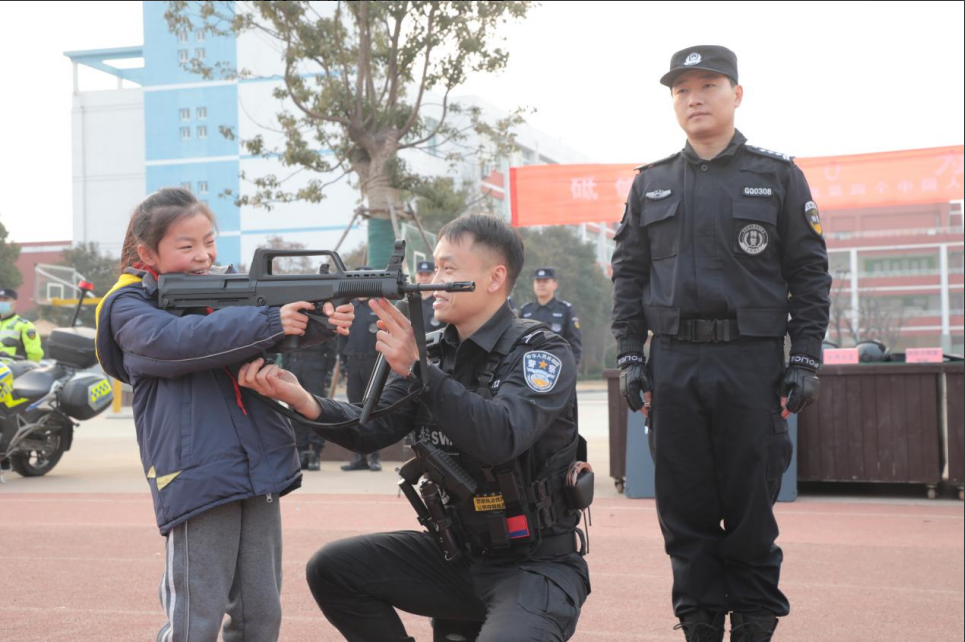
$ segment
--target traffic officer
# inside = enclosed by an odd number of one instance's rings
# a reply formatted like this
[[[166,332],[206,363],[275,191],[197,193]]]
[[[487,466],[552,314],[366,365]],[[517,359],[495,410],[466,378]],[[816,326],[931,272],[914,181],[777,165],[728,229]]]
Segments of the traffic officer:
[[[378,317],[368,304],[366,298],[353,301],[356,316],[348,337],[339,337],[339,356],[346,375],[347,396],[350,403],[361,403],[370,377],[376,363],[378,355],[375,349]],[[355,450],[354,460],[340,467],[344,471],[372,470],[376,472],[381,470],[380,452],[376,450],[366,456]],[[367,265],[359,270],[372,270]]]
[[[333,341],[282,354],[281,366],[295,375],[305,388],[321,396],[328,396],[337,355],[337,350]],[[320,471],[320,459],[325,443],[324,439],[305,425],[294,423],[295,439],[302,470]]]
[[[33,323],[20,317],[16,312],[16,307],[18,295],[15,289],[0,287],[0,355],[5,354],[10,356],[19,355],[29,360],[39,362],[44,356],[40,338]]]
[[[427,332],[431,332],[440,328],[442,324],[439,320],[435,318],[433,305],[436,300],[434,292],[422,292],[423,312],[423,317]],[[421,261],[417,263],[416,278],[416,283],[421,284],[431,284],[435,275],[435,264],[431,261]]]
[[[397,642],[410,639],[395,609],[450,621],[474,622],[479,641],[567,640],[573,635],[582,605],[590,589],[587,567],[576,540],[579,514],[563,505],[560,486],[577,458],[578,447],[575,363],[569,345],[544,325],[515,318],[505,301],[523,265],[523,243],[517,233],[500,218],[467,214],[442,228],[435,252],[436,281],[474,281],[475,292],[437,293],[436,316],[446,325],[440,344],[440,365],[428,365],[428,386],[420,397],[401,402],[411,389],[422,385],[415,338],[408,320],[388,302],[376,299],[371,305],[380,317],[377,347],[395,373],[384,389],[380,405],[402,402],[392,413],[353,428],[319,429],[330,440],[368,452],[395,442],[415,428],[423,440],[444,450],[478,482],[479,490],[470,502],[449,498],[447,509],[463,553],[448,562],[431,533],[410,531],[366,535],[333,542],[321,548],[307,565],[311,592],[328,620],[352,642]],[[331,423],[359,417],[358,407],[308,395],[291,375],[257,361],[244,365],[238,382],[284,402],[308,418]]]
[[[520,311],[520,318],[533,319],[544,323],[570,343],[577,365],[579,365],[582,351],[581,342],[581,333],[579,320],[569,302],[555,298],[555,293],[558,288],[558,283],[555,269],[550,267],[537,268],[534,274],[534,292],[538,300],[525,304]]]
[[[722,46],[696,46],[675,53],[661,82],[670,89],[677,118],[688,139],[682,151],[638,168],[617,235],[612,264],[614,288],[613,329],[617,339],[622,388],[630,408],[648,414],[650,446],[654,457],[657,510],[673,572],[673,607],[689,640],[722,640],[725,614],[731,613],[732,641],[770,640],[779,617],[789,614],[789,603],[777,586],[783,553],[774,542],[779,532],[772,508],[792,453],[785,417],[802,410],[817,397],[821,347],[829,317],[830,274],[820,218],[804,175],[787,155],[748,145],[734,125],[734,114],[742,99],[735,54]],[[785,367],[785,334],[790,335],[790,365]],[[648,364],[643,345],[652,331]]]

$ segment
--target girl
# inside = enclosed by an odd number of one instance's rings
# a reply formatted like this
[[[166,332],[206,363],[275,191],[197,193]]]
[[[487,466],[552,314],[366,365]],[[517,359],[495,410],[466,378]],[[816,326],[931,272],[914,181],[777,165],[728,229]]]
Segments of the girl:
[[[157,308],[158,276],[167,273],[205,274],[216,269],[215,222],[211,211],[184,188],[164,188],[144,199],[133,212],[122,249],[121,277],[97,308],[97,345],[100,362],[108,374],[132,385],[134,416],[143,469],[152,493],[159,530],[167,538],[166,563],[159,595],[168,620],[157,636],[158,642],[215,641],[226,612],[230,616],[222,629],[225,642],[277,640],[280,626],[281,528],[278,498],[301,485],[301,473],[290,422],[243,392],[236,381],[237,366],[289,335],[300,335],[305,346],[348,332],[353,316],[352,305],[325,308],[334,329],[320,329],[299,311],[312,305],[303,301],[280,307],[234,307],[179,316]]]

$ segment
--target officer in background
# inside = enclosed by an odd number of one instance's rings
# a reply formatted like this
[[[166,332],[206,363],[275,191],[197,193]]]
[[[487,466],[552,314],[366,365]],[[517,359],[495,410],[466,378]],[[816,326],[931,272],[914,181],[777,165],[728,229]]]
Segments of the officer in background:
[[[423,317],[427,332],[431,332],[439,329],[443,324],[435,318],[433,304],[436,300],[434,292],[422,292],[423,312]],[[435,264],[431,261],[421,261],[417,263],[416,276],[416,284],[431,284],[435,274]]]
[[[386,300],[372,302],[381,318],[377,344],[395,373],[384,389],[380,405],[400,403],[395,411],[361,426],[321,430],[329,440],[366,452],[394,443],[414,429],[423,441],[448,453],[479,485],[473,497],[459,500],[452,494],[444,511],[451,523],[443,528],[457,538],[459,556],[447,561],[433,534],[409,530],[352,537],[327,544],[309,562],[307,572],[311,592],[328,620],[352,642],[402,642],[410,639],[395,609],[439,619],[475,623],[475,632],[459,637],[491,642],[514,640],[564,641],[572,636],[589,587],[588,570],[576,537],[579,514],[567,502],[564,487],[579,454],[575,363],[569,345],[543,324],[515,318],[505,301],[523,265],[523,244],[518,234],[501,218],[469,214],[450,222],[440,231],[435,254],[438,281],[474,281],[475,292],[437,293],[436,316],[446,325],[440,346],[440,365],[428,365],[428,387],[421,396],[403,401],[413,388],[422,385],[415,339],[410,322]],[[361,411],[354,406],[305,394],[291,376],[269,365],[263,374],[258,361],[243,366],[238,383],[283,401],[308,418],[329,423],[357,418]],[[436,626],[436,640],[446,639]]]
[[[555,298],[555,293],[558,288],[555,269],[550,267],[536,269],[534,276],[534,292],[538,300],[525,304],[520,311],[520,318],[532,319],[545,323],[555,332],[559,334],[570,343],[577,365],[579,365],[582,351],[581,342],[581,333],[579,320],[569,302]]]
[[[327,342],[322,344],[300,349],[293,352],[283,353],[281,363],[283,368],[293,373],[307,390],[319,396],[328,396],[337,355],[337,349],[334,342]],[[319,471],[321,454],[326,440],[306,426],[295,422],[291,425],[295,432],[296,442],[302,470]]]
[[[0,288],[0,357],[4,354],[11,356],[18,355],[24,357],[29,360],[39,362],[44,356],[40,338],[33,323],[24,319],[15,313],[18,295],[14,289],[8,288]]]
[[[660,83],[669,86],[677,118],[688,139],[682,151],[638,169],[617,235],[612,265],[614,288],[613,329],[617,339],[622,388],[630,408],[648,413],[650,446],[654,457],[657,511],[674,574],[672,602],[688,640],[722,640],[726,613],[731,613],[731,641],[770,641],[779,616],[788,615],[789,603],[778,587],[783,552],[774,542],[779,532],[772,508],[793,452],[785,417],[801,411],[818,397],[817,375],[829,314],[830,275],[820,219],[803,174],[787,155],[751,146],[734,126],[734,113],[742,98],[735,53],[721,46],[695,46],[676,53]],[[790,365],[784,362],[785,334],[790,334]],[[643,352],[649,331],[653,333],[647,364]]]
[[[375,349],[378,318],[367,303],[367,298],[352,301],[355,308],[355,319],[347,337],[340,336],[338,346],[342,367],[346,374],[347,397],[350,403],[362,403],[366,387],[377,360],[378,354]],[[357,451],[354,460],[340,467],[344,471],[372,470],[377,472],[381,470],[380,453],[376,451],[366,456]],[[373,269],[365,266],[358,269],[367,270]]]

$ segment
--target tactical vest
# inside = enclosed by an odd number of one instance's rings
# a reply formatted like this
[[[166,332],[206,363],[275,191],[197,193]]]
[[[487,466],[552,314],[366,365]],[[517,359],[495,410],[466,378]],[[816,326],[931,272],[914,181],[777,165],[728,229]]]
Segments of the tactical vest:
[[[451,498],[447,509],[465,546],[476,555],[496,556],[525,554],[539,548],[540,553],[571,552],[575,551],[573,536],[574,524],[560,524],[561,520],[577,513],[579,509],[566,504],[565,477],[571,465],[581,456],[585,461],[585,441],[579,436],[544,462],[536,462],[531,449],[515,460],[496,466],[489,466],[460,451],[455,459],[478,483],[477,493],[470,502],[458,502]],[[525,344],[537,349],[545,340],[546,324],[532,320],[516,319],[497,341],[477,378],[476,387],[466,386],[469,391],[489,400],[497,395],[502,377],[520,366],[524,353],[513,359],[506,359],[520,345]],[[451,445],[423,405],[416,415],[414,440],[427,440],[438,446],[445,447]],[[552,539],[556,546],[549,546]]]

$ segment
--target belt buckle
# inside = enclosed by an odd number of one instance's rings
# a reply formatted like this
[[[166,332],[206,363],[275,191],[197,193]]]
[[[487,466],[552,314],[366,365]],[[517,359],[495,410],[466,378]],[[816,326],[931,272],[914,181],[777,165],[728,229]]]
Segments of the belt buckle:
[[[698,342],[711,342],[715,341],[715,321],[713,320],[698,319],[696,322],[696,338]]]

